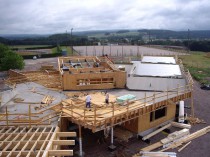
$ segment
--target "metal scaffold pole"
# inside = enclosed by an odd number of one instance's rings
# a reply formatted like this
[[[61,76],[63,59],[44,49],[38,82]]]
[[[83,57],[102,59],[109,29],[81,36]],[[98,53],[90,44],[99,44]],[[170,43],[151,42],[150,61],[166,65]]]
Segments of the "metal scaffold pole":
[[[81,125],[79,125],[79,156],[83,156],[82,145],[82,136],[81,129]]]

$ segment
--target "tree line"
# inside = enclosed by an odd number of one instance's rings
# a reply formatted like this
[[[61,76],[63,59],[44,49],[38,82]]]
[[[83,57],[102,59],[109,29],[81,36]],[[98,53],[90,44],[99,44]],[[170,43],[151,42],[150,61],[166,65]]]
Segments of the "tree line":
[[[64,34],[56,34],[46,37],[38,37],[22,39],[13,39],[11,40],[3,38],[0,37],[0,43],[3,43],[9,45],[51,45],[46,47],[46,48],[50,48],[54,47],[58,45],[68,46],[72,46],[97,45],[99,41],[103,44],[112,43],[122,43],[130,45],[146,45],[150,44],[155,45],[162,45],[179,46],[183,46],[187,48],[192,51],[197,51],[210,52],[210,40],[206,40],[202,39],[198,40],[186,40],[188,39],[182,40],[158,39],[152,40],[145,42],[142,38],[141,36],[136,36],[126,35],[122,37],[123,36],[108,36],[101,38],[92,37],[77,35],[73,35],[62,33]],[[160,31],[151,31],[151,34],[156,34],[157,36],[163,34],[176,34],[176,32],[172,31],[167,31],[167,33],[164,33]],[[125,31],[118,31],[118,33],[121,33],[128,32],[128,30],[123,30]],[[182,36],[186,36],[186,32],[184,32]],[[141,32],[140,29],[139,32]]]

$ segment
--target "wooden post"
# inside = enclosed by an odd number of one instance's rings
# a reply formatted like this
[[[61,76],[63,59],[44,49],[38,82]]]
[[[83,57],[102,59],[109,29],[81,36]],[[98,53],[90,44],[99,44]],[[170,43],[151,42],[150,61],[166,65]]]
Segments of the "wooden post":
[[[7,128],[9,123],[8,120],[8,110],[6,105],[6,120]]]
[[[177,97],[179,93],[179,84],[177,84]]]
[[[114,118],[114,103],[112,103],[112,118]]]
[[[128,118],[129,109],[129,102],[127,100],[127,120],[129,117]]]
[[[31,105],[29,103],[29,112],[28,110],[29,114],[29,128],[31,128]]]
[[[168,88],[167,86],[167,101],[169,99]]]
[[[110,57],[111,55],[111,43],[110,45]]]
[[[84,124],[86,119],[86,115],[85,112],[86,114],[86,109],[84,107]]]
[[[194,114],[194,106],[193,93],[193,84],[191,82],[191,112],[193,119],[195,115]]]
[[[112,127],[114,123],[114,103],[112,103],[112,117],[111,121],[112,125],[111,123]]]
[[[94,124],[96,128],[96,105],[94,103]]]
[[[145,107],[146,105],[146,100],[147,102],[146,96],[146,92],[145,92],[144,105]]]
[[[155,104],[155,93],[154,91],[153,98],[153,104]]]
[[[79,156],[83,156],[82,145],[82,134],[81,125],[79,125]]]
[[[73,118],[73,105],[71,101],[71,115]]]

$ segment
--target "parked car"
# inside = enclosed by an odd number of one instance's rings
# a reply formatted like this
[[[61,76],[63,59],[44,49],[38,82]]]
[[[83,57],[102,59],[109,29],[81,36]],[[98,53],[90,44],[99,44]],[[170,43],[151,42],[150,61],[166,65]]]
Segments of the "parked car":
[[[203,84],[203,86],[202,84],[200,88],[204,90],[210,90],[210,84]]]

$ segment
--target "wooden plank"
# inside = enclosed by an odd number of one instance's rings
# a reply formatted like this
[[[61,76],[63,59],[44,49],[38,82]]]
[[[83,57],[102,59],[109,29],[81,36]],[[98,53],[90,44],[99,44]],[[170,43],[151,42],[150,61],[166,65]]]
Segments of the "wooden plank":
[[[49,139],[53,133],[52,132],[54,128],[55,127],[52,127],[47,136],[45,139],[45,140],[42,144],[36,156],[36,157],[40,157],[40,155],[45,147],[45,146],[47,143],[48,141],[49,143],[48,139],[51,140]],[[57,130],[59,130],[58,128]],[[44,154],[44,153],[43,152],[43,154]]]
[[[191,125],[182,123],[172,122],[171,121],[171,125],[174,127],[183,128],[190,129],[191,127]]]
[[[29,141],[30,141],[34,138],[35,134],[35,133],[39,131],[39,129],[38,127],[34,133],[33,131],[33,135],[29,138],[28,142],[24,145],[19,153],[16,157],[20,157],[21,156],[21,152],[25,150],[27,147],[29,143]],[[27,134],[26,135],[27,137]]]
[[[146,157],[176,157],[176,153],[174,152],[151,152],[141,151],[139,154],[141,155],[139,157],[141,156]]]
[[[189,142],[179,149],[178,152],[180,152],[185,148],[191,143],[191,141]]]
[[[151,151],[156,149],[164,145],[160,142],[156,142],[158,143],[155,143],[140,150],[145,151]]]
[[[165,151],[172,148],[175,148],[182,145],[182,144],[190,141],[194,139],[204,135],[208,133],[209,131],[210,133],[210,126],[206,127],[191,134],[178,141],[173,143],[169,146],[166,148],[160,151]]]
[[[148,139],[162,131],[167,128],[171,127],[171,124],[168,124],[164,126],[157,130],[156,130],[153,132],[143,137],[142,140],[144,140]]]
[[[56,135],[58,137],[76,137],[76,132],[57,132]]]
[[[75,145],[75,140],[53,140],[53,145]]]
[[[45,127],[42,131],[42,132],[36,140],[31,148],[29,153],[28,153],[26,157],[30,157],[32,152],[33,150],[34,152],[34,150],[37,145],[38,141],[40,141],[41,137],[42,137],[42,133],[44,133],[45,132],[47,128]],[[28,144],[27,142],[26,144]]]
[[[7,155],[9,157],[18,147],[23,140],[27,137],[27,133],[32,132],[31,131],[32,129],[31,127],[28,131],[28,132],[24,134],[24,135],[14,147],[12,150],[13,151],[9,151],[11,152]],[[18,138],[21,134],[23,132],[27,129],[25,128],[18,134],[17,135],[13,140],[15,141],[17,138],[18,140]],[[17,153],[17,155],[18,155],[18,154]]]
[[[48,157],[48,153],[50,152],[48,152],[52,147],[53,140],[56,138],[56,132],[57,132],[61,129],[58,127],[56,127],[54,132],[50,139],[50,140],[46,147],[42,157]]]
[[[73,156],[73,150],[49,150],[48,152],[48,156]]]

